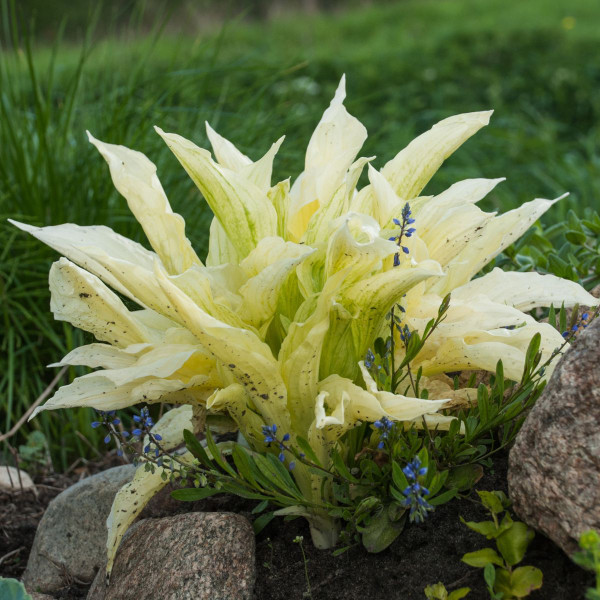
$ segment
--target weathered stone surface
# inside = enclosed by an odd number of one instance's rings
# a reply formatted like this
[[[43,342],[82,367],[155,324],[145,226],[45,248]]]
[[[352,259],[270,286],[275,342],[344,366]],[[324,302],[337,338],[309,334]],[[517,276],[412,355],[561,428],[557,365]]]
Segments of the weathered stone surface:
[[[515,511],[525,522],[544,533],[570,554],[577,549],[577,541],[580,534],[589,529],[600,530],[600,318],[594,321],[578,338],[558,364],[544,392],[527,418],[510,453],[508,477],[509,489]]]
[[[17,469],[13,467],[2,465],[0,468],[0,489],[15,491],[31,489],[35,487],[31,477],[25,471]]]
[[[91,582],[105,560],[107,531],[106,522],[116,492],[127,482],[131,480],[136,470],[131,464],[110,469],[81,481],[59,494],[49,505],[38,527],[23,580],[28,590],[49,593],[56,591],[75,579],[85,582]]]
[[[103,572],[99,572],[88,594],[88,600],[212,600],[248,600],[252,597],[255,578],[255,541],[252,526],[246,518],[232,513],[190,513],[159,519],[145,519],[133,525],[124,537],[119,549],[108,587]]]

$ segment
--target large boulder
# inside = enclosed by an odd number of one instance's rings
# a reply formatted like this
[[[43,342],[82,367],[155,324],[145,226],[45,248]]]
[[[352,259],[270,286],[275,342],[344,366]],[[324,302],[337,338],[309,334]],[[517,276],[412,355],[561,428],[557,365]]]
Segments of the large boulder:
[[[577,541],[581,533],[589,529],[600,529],[600,317],[581,334],[558,364],[546,388],[522,426],[509,457],[508,484],[515,511],[526,523],[545,534],[570,554],[578,548]]]
[[[117,491],[134,477],[135,467],[127,465],[112,468],[93,476],[84,479],[67,489],[52,500],[39,524],[23,579],[28,590],[49,593],[59,590],[73,581],[91,582],[105,561],[107,532],[106,521]]]
[[[88,594],[87,600],[214,600],[248,600],[252,598],[255,579],[255,541],[253,529],[249,521],[240,515],[229,513],[189,513],[158,519],[145,519],[134,524],[125,535],[119,548],[108,586],[103,570],[99,572]]]

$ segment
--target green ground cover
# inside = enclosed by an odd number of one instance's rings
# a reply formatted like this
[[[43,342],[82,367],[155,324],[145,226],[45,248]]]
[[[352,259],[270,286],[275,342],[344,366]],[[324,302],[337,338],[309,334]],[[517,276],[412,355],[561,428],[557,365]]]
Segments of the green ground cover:
[[[509,180],[497,188],[483,207],[506,210],[534,197],[555,197],[568,190],[572,194],[543,217],[546,224],[563,223],[570,208],[579,214],[599,206],[600,188],[600,61],[596,51],[600,35],[600,14],[589,0],[508,2],[497,0],[406,0],[400,3],[353,9],[341,14],[286,17],[266,24],[235,21],[205,29],[196,36],[175,36],[156,30],[143,37],[125,36],[81,45],[66,41],[47,48],[24,36],[0,53],[0,284],[2,326],[0,385],[0,420],[3,432],[9,430],[55,375],[45,367],[81,342],[82,333],[53,320],[48,309],[47,272],[56,254],[4,223],[7,216],[39,225],[67,222],[108,225],[123,234],[143,242],[140,226],[128,215],[124,201],[114,192],[105,163],[85,137],[86,128],[101,140],[126,145],[145,152],[158,166],[160,176],[174,209],[186,218],[188,234],[202,257],[205,253],[208,210],[190,180],[152,129],[154,123],[205,145],[204,120],[254,158],[260,156],[279,135],[287,134],[275,164],[275,177],[283,178],[301,171],[304,148],[342,73],[348,75],[348,109],[366,125],[370,134],[363,156],[376,155],[379,168],[417,134],[453,113],[495,108],[493,122],[446,163],[426,192],[435,193],[461,178],[506,176]],[[43,413],[11,442],[23,444],[32,430],[41,430],[48,440],[55,467],[64,468],[78,456],[94,452],[76,431],[94,446],[103,445],[89,425],[89,410]]]

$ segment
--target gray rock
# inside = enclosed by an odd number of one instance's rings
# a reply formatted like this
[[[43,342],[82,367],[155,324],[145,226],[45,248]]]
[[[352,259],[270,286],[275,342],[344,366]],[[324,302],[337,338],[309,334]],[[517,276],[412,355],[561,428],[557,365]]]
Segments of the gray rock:
[[[515,511],[526,523],[545,534],[570,554],[577,550],[577,541],[581,533],[589,529],[600,530],[600,367],[600,317],[581,334],[558,364],[546,388],[524,423],[509,456],[508,484]]]
[[[88,594],[87,600],[209,600],[248,600],[252,598],[255,579],[255,541],[253,529],[249,521],[240,515],[229,513],[190,513],[159,519],[145,519],[133,525],[124,537],[117,554],[109,584],[107,586],[103,571],[99,572]]]
[[[28,590],[46,593],[51,593],[74,581],[91,582],[105,561],[107,532],[106,522],[115,494],[122,486],[133,478],[136,469],[131,464],[112,468],[83,480],[72,486],[57,496],[49,505],[38,527],[23,580]]]
[[[12,491],[16,491],[33,489],[35,486],[29,474],[22,470],[9,466],[2,465],[0,468],[0,489]]]

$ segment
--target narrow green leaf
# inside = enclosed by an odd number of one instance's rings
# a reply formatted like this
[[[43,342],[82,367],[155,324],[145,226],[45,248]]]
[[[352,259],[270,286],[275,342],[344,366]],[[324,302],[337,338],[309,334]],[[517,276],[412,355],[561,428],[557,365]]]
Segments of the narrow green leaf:
[[[275,516],[273,512],[269,512],[264,514],[263,514],[256,518],[252,523],[255,535],[257,535],[273,520]]]
[[[223,492],[219,490],[209,487],[205,487],[203,488],[188,488],[173,490],[170,495],[175,499],[182,501],[197,501]]]

